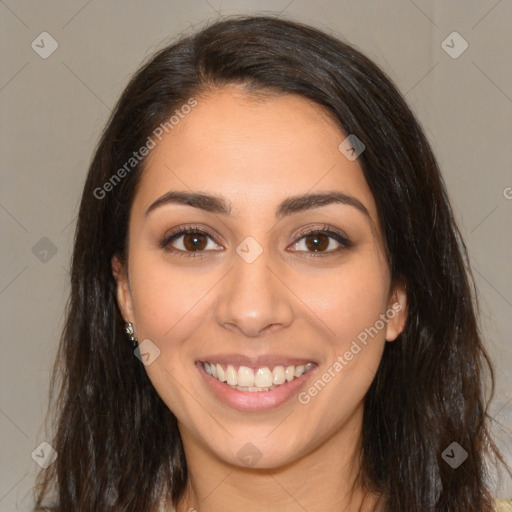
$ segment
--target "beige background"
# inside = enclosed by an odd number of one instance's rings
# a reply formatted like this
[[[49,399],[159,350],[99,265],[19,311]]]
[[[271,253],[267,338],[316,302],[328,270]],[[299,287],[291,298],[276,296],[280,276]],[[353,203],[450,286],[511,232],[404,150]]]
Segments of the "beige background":
[[[48,392],[49,372],[56,350],[68,288],[68,268],[78,202],[93,149],[110,110],[132,73],[146,56],[180,34],[191,31],[208,20],[232,13],[269,13],[305,21],[338,34],[359,47],[392,77],[421,121],[439,159],[455,211],[469,249],[482,304],[482,328],[497,369],[498,387],[491,412],[504,425],[499,433],[500,445],[511,463],[512,390],[512,348],[510,342],[512,303],[511,241],[512,227],[512,62],[511,0],[454,1],[400,0],[387,1],[291,0],[260,1],[210,0],[128,2],[91,0],[33,2],[16,0],[0,1],[1,29],[1,75],[0,79],[2,184],[0,193],[1,253],[0,289],[2,345],[0,368],[0,511],[30,510],[30,490],[37,467],[30,454],[48,437],[43,427]],[[44,60],[30,45],[45,30],[59,43],[56,51]],[[440,44],[455,30],[470,46],[457,58],[452,58]],[[508,479],[497,493],[512,495],[512,486]],[[462,40],[447,40],[452,52],[461,49]],[[51,49],[48,38],[44,50]]]

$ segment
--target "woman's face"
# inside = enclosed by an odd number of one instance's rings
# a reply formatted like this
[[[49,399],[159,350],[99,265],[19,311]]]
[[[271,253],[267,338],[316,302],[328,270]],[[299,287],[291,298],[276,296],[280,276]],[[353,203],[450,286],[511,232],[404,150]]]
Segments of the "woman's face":
[[[118,283],[118,301],[125,320],[133,322],[148,375],[161,398],[176,415],[187,454],[198,448],[216,459],[239,466],[276,467],[292,462],[326,444],[356,440],[361,424],[363,400],[377,370],[386,341],[393,341],[402,329],[405,316],[405,296],[401,286],[392,288],[375,203],[357,159],[337,148],[346,136],[321,108],[298,96],[255,97],[234,86],[197,97],[197,104],[151,151],[131,210],[127,269],[113,259],[114,274]]]

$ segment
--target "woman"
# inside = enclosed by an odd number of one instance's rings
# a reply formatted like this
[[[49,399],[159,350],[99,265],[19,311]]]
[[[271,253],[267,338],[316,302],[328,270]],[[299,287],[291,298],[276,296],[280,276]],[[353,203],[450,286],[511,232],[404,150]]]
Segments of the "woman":
[[[233,510],[446,511],[494,511],[486,470],[487,455],[501,460],[488,433],[484,380],[493,374],[478,331],[465,248],[456,226],[436,161],[417,121],[390,80],[369,60],[347,44],[307,26],[264,16],[219,22],[162,50],[139,70],[122,95],[96,150],[82,197],[72,265],[72,289],[53,387],[60,386],[59,413],[53,446],[59,457],[41,477],[37,506],[41,511],[53,484],[57,495],[47,510],[71,511]]]

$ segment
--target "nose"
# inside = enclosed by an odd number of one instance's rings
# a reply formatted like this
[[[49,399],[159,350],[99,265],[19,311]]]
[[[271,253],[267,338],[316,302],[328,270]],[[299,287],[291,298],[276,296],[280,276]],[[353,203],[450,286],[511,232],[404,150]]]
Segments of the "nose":
[[[255,338],[289,326],[293,322],[292,294],[283,282],[287,282],[280,273],[277,265],[273,265],[267,256],[267,252],[263,252],[253,263],[246,262],[240,256],[235,258],[233,269],[227,274],[219,295],[216,310],[216,320],[222,327],[233,330],[247,337]]]

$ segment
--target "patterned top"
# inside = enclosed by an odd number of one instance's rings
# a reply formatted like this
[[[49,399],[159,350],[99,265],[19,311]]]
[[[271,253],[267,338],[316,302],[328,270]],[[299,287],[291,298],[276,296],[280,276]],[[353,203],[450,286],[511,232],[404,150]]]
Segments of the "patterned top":
[[[512,512],[512,499],[508,499],[504,500],[500,500],[496,502],[496,512]]]

